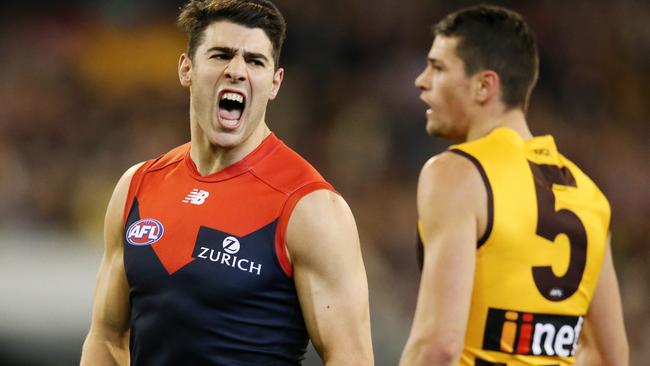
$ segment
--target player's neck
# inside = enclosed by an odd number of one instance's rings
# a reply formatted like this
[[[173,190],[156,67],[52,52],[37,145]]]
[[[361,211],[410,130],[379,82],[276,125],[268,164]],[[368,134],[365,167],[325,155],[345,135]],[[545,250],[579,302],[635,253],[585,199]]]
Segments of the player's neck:
[[[520,109],[514,109],[498,114],[484,117],[472,123],[468,131],[466,141],[471,141],[487,135],[493,130],[500,127],[506,127],[515,131],[525,140],[532,138],[532,134],[529,129],[526,120],[524,112]]]
[[[203,176],[210,175],[242,160],[259,146],[262,142],[271,132],[265,123],[261,122],[253,132],[246,138],[235,146],[231,147],[224,147],[211,143],[204,134],[196,130],[191,131],[192,136],[191,143],[190,156],[196,167],[198,172]]]

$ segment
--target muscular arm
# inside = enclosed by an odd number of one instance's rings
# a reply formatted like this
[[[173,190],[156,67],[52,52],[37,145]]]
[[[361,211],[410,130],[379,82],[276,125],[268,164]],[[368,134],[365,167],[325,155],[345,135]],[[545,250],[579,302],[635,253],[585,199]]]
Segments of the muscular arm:
[[[129,325],[129,308],[128,287],[123,260],[123,230],[122,223],[124,207],[131,179],[134,173],[141,164],[138,164],[127,171],[120,179],[109,202],[105,218],[104,229],[104,238],[105,244],[104,253],[99,269],[93,303],[93,311],[90,329],[83,346],[81,361],[81,365],[128,365],[129,361],[128,345]]]
[[[606,253],[597,285],[586,318],[575,365],[598,365],[627,366],[629,361],[629,350],[624,325],[620,295],[616,275],[613,264],[610,244],[608,240]]]
[[[417,200],[421,234],[424,245],[424,261],[417,304],[411,331],[399,365],[407,366],[428,365],[456,365],[463,349],[464,339],[471,300],[474,273],[476,245],[479,231],[485,230],[485,219],[487,211],[487,194],[479,173],[471,163],[464,158],[451,153],[445,153],[432,159],[424,166],[419,179]]]
[[[359,240],[355,222],[351,211],[344,200],[338,194],[325,190],[320,190],[311,193],[301,199],[296,206],[289,221],[287,229],[287,249],[293,263],[295,283],[306,325],[312,342],[326,365],[373,365],[373,360],[370,330],[368,290],[365,270],[361,254]]]

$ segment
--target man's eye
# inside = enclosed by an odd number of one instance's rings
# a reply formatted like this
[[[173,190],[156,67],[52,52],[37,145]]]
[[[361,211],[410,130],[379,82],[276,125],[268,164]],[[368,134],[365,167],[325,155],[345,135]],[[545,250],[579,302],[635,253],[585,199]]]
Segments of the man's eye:
[[[214,54],[209,57],[211,59],[223,60],[227,60],[229,58],[226,55],[222,54]]]
[[[252,59],[254,60],[250,60],[249,62],[257,66],[264,66],[264,63],[258,60]]]

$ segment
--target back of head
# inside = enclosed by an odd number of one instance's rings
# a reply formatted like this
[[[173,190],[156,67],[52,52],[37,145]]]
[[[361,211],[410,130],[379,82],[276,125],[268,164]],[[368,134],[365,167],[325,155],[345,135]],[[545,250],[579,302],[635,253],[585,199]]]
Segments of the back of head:
[[[178,20],[178,25],[188,33],[188,56],[192,59],[198,46],[203,40],[204,31],[211,23],[219,21],[227,21],[250,28],[259,28],[263,30],[270,40],[273,47],[273,55],[277,69],[280,55],[286,32],[286,23],[278,8],[271,2],[267,0],[189,0],[182,8]]]
[[[520,14],[501,7],[485,5],[480,5],[461,9],[450,14],[433,27],[434,36],[457,37],[459,40],[456,51],[457,56],[464,62],[466,76],[472,75],[483,70],[492,70],[498,74],[501,82],[502,100],[507,109],[519,108],[526,111],[530,94],[537,80],[539,63],[538,53],[535,38],[531,30]]]

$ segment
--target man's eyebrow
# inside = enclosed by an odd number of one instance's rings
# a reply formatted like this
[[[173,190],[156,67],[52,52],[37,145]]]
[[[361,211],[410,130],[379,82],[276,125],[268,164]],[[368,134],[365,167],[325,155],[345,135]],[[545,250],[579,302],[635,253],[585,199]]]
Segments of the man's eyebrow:
[[[268,62],[269,60],[265,55],[261,53],[251,52],[245,52],[244,55],[245,58],[250,59],[261,59]]]
[[[205,53],[214,52],[221,52],[226,54],[231,55],[237,54],[238,49],[230,47],[219,46],[215,46],[208,49]],[[247,59],[260,59],[268,62],[269,60],[267,56],[261,53],[253,52],[244,52],[244,57]]]
[[[216,47],[212,47],[205,52],[207,53],[216,51],[218,52],[222,52],[228,54],[234,54],[238,51],[234,48],[228,47],[214,46]]]
[[[438,68],[446,68],[446,63],[440,59],[432,57],[428,57],[427,59],[428,61],[428,65]]]

